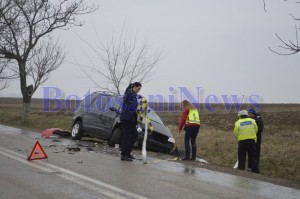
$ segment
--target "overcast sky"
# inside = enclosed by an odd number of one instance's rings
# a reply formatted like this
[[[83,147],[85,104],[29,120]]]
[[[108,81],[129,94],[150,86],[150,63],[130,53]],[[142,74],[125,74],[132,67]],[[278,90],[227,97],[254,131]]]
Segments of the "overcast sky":
[[[104,42],[113,32],[117,33],[121,31],[125,22],[128,29],[138,32],[138,36],[142,39],[147,37],[153,49],[163,49],[164,58],[156,67],[150,81],[144,83],[141,91],[141,95],[161,95],[166,98],[170,95],[175,95],[176,100],[180,98],[180,87],[185,87],[196,99],[198,94],[197,87],[201,87],[199,101],[203,102],[213,94],[222,103],[222,95],[232,96],[230,95],[245,96],[244,103],[251,95],[259,96],[259,103],[300,103],[299,87],[300,83],[300,54],[289,56],[280,56],[273,53],[268,48],[279,50],[280,43],[274,34],[276,33],[284,39],[295,41],[295,22],[290,15],[291,13],[300,18],[300,4],[295,3],[296,1],[272,0],[266,0],[266,13],[264,9],[262,0],[164,0],[98,0],[100,7],[95,13],[84,17],[85,23],[83,27],[76,27],[66,31],[59,32],[59,41],[64,47],[67,54],[65,62],[57,71],[53,72],[50,79],[36,91],[33,98],[43,98],[43,87],[56,87],[63,91],[63,97],[76,94],[80,99],[90,90],[91,92],[97,90],[94,85],[85,75],[80,68],[72,63],[89,64],[89,59],[95,55],[86,56],[90,48],[82,39],[92,44],[98,40],[97,33]],[[10,82],[10,87],[0,93],[1,96],[20,96],[19,82]]]

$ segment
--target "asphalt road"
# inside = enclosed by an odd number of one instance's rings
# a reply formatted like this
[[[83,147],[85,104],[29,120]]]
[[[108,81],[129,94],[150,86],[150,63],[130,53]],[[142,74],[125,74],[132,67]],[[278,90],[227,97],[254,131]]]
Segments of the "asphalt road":
[[[47,199],[54,198],[146,198],[182,198],[186,199],[193,198],[270,198],[299,198],[300,192],[298,189],[294,189],[252,179],[218,172],[170,161],[163,161],[153,158],[149,151],[147,159],[150,164],[144,164],[139,160],[131,162],[120,161],[118,150],[101,144],[96,145],[90,142],[79,142],[73,141],[67,138],[55,138],[49,139],[41,138],[39,133],[24,130],[0,125],[0,199],[28,198],[32,199],[39,198]],[[40,142],[49,159],[28,161],[27,158],[36,142]],[[70,149],[76,149],[79,145],[80,151],[76,152]],[[140,160],[141,156],[137,151],[136,157]],[[101,151],[95,150],[101,147]]]

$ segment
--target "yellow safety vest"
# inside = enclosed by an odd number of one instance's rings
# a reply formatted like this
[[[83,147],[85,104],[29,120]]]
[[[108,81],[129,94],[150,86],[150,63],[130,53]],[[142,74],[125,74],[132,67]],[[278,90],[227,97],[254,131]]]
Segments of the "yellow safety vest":
[[[235,136],[236,136],[239,141],[243,140],[252,139],[256,140],[256,136],[258,128],[256,123],[255,120],[254,120],[250,118],[241,118],[243,119],[239,119],[235,124],[234,131],[233,131]]]
[[[188,116],[186,120],[186,124],[199,124],[200,126],[200,119],[199,114],[197,110],[198,109],[190,109],[189,112]]]

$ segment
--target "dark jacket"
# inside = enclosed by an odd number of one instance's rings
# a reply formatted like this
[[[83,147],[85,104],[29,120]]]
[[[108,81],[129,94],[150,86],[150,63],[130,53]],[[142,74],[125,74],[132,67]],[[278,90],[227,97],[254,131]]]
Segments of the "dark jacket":
[[[138,104],[137,98],[137,94],[132,91],[131,88],[127,88],[123,97],[123,101],[122,110],[120,116],[120,120],[123,121],[128,121],[134,123],[132,124],[137,124],[137,115],[136,111]]]
[[[257,116],[253,119],[255,120],[258,127],[257,138],[257,142],[261,143],[259,142],[261,142],[261,134],[263,130],[264,126],[264,124],[262,118],[259,114],[254,115]]]

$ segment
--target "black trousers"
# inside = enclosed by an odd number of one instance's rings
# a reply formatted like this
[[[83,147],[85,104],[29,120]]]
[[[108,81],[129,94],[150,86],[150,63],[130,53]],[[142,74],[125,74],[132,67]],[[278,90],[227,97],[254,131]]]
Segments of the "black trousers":
[[[259,136],[257,136],[256,148],[257,160],[257,166],[259,169],[260,158],[261,144],[261,135]],[[248,156],[248,161],[249,159],[248,164],[248,168],[252,169],[251,168],[250,161],[251,163],[251,157]]]
[[[189,159],[190,157],[190,145],[191,143],[192,153],[192,159],[195,159],[196,157],[197,151],[196,140],[200,127],[201,126],[189,126],[191,127],[186,127],[185,138],[184,137],[185,147],[185,158]]]
[[[121,154],[122,156],[126,156],[130,155],[134,146],[134,143],[137,141],[138,137],[138,133],[136,128],[136,124],[133,123],[128,121],[122,121],[122,139]]]
[[[247,140],[243,140],[239,141],[238,146],[238,169],[243,170],[245,170],[245,164],[247,155],[248,153],[248,160],[250,164],[252,172],[259,173],[259,170],[257,164],[257,159],[256,144],[254,139],[249,139]]]

